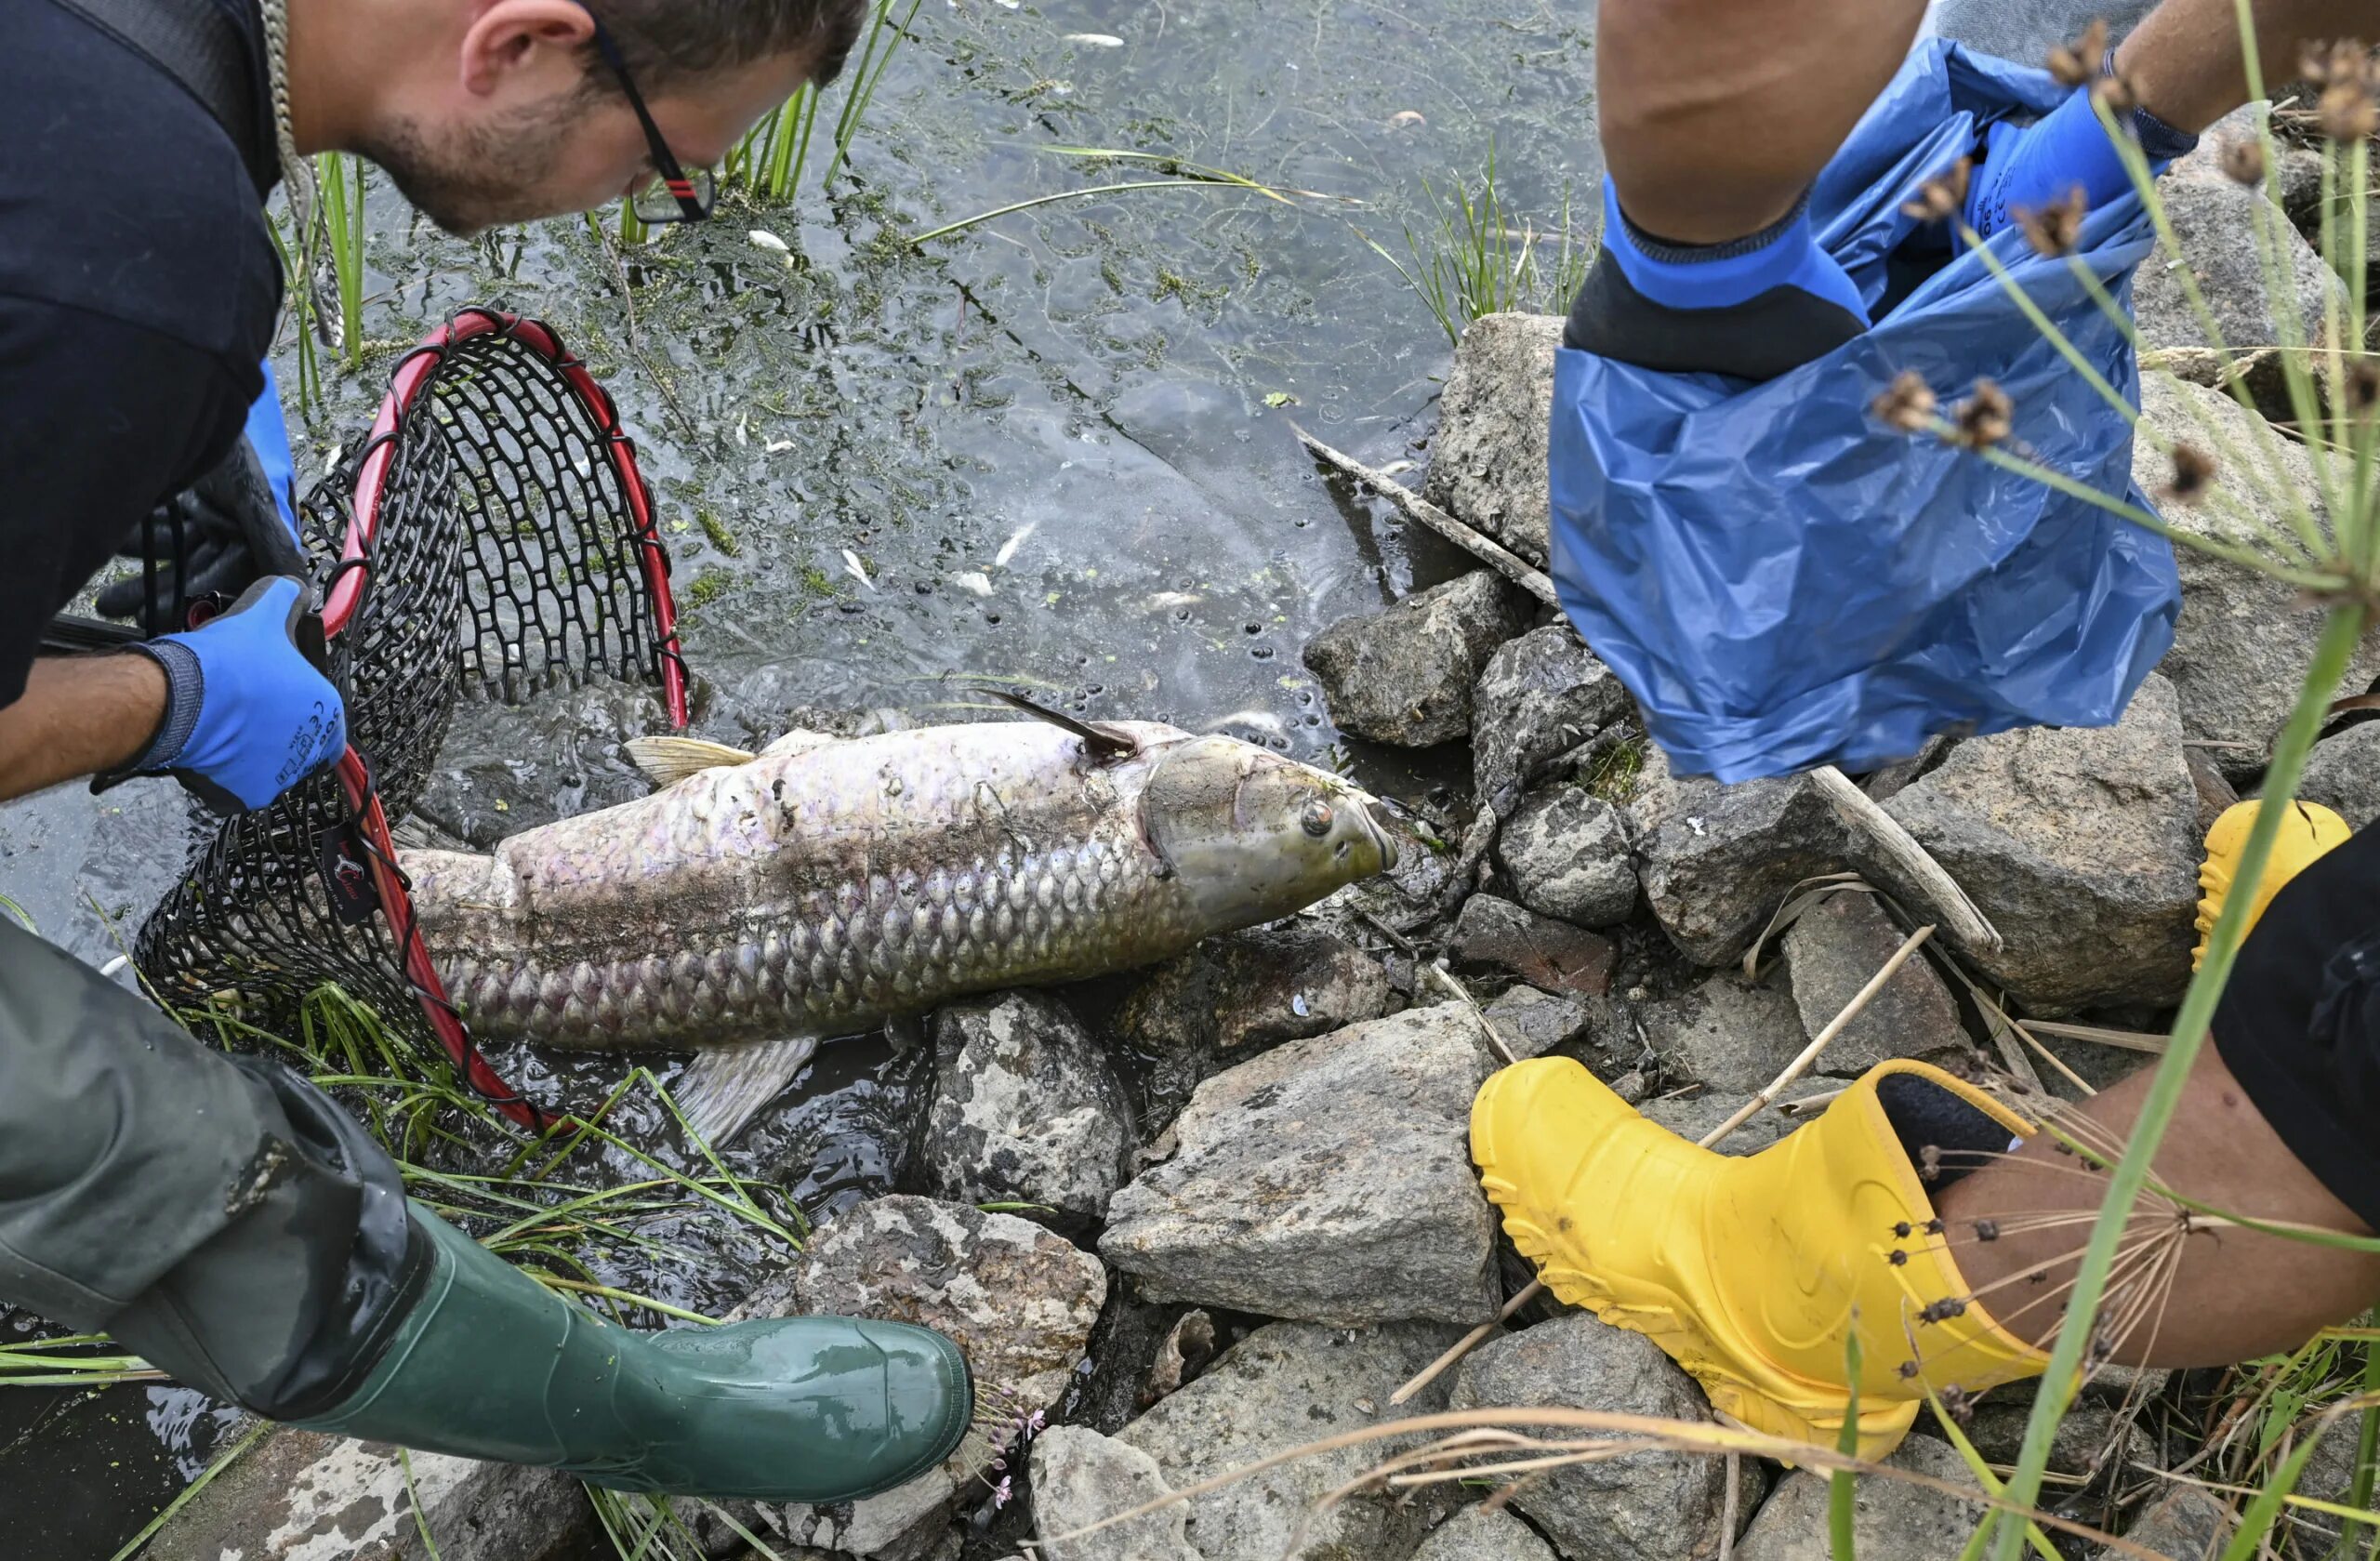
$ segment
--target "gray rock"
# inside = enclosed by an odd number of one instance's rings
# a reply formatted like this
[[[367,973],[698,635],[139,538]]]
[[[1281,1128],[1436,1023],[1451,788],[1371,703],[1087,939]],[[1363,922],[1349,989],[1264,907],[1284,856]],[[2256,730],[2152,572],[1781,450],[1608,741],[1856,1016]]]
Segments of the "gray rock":
[[[1752,1091],[1730,1092],[1702,1090],[1691,1093],[1667,1095],[1642,1102],[1642,1115],[1690,1142],[1699,1143],[1753,1098]],[[1712,1148],[1718,1152],[1737,1156],[1752,1155],[1784,1138],[1808,1118],[1789,1116],[1773,1105],[1752,1116]],[[1778,1105],[1830,1093],[1841,1086],[1831,1080],[1798,1080],[1781,1092]]]
[[[1646,898],[1671,940],[1690,959],[1704,965],[1728,965],[1741,955],[1797,882],[1843,869],[1848,863],[1850,840],[1831,808],[1805,776],[1763,779],[1726,787],[1705,777],[1673,776],[1659,748],[1648,749],[1637,790],[1626,810]]]
[[[1493,651],[1527,626],[1523,594],[1492,571],[1481,570],[1408,598],[1379,614],[1346,619],[1331,626],[1308,643],[1303,661],[1324,683],[1332,718],[1342,730],[1358,736],[1400,747],[1426,747],[1465,736],[1472,725],[1474,684]]]
[[[1937,769],[1884,805],[1967,893],[2002,933],[2005,946],[1997,955],[1969,951],[1975,964],[2036,1013],[2122,1003],[2167,1004],[2188,982],[2197,893],[2196,793],[2182,755],[2178,706],[2171,684],[2152,674],[2120,723],[2106,729],[2025,730],[1966,741]]]
[[[1475,1505],[1462,1508],[1429,1534],[1411,1561],[1555,1561],[1555,1552],[1527,1524],[1504,1511]]]
[[[932,1327],[956,1341],[968,1357],[982,1401],[1027,1410],[1053,1406],[1073,1379],[1107,1294],[1107,1277],[1098,1261],[1051,1232],[1015,1217],[918,1197],[895,1196],[859,1205],[818,1232],[805,1250],[795,1276],[795,1295],[805,1312],[888,1318]],[[772,1526],[797,1543],[888,1561],[922,1561],[936,1552],[961,1498],[993,1454],[979,1429],[938,1469],[885,1494],[841,1506],[767,1508]]]
[[[2049,1468],[2056,1475],[2077,1478],[2095,1477],[2114,1470],[2120,1481],[2128,1484],[2138,1475],[2131,1464],[2154,1462],[2155,1442],[2147,1432],[2107,1402],[2079,1402],[2062,1420],[2053,1444]],[[1964,1430],[1979,1453],[1990,1462],[2005,1466],[2016,1463],[2031,1410],[2030,1402],[1987,1402],[1977,1407]]]
[[[2321,629],[2321,615],[2306,609],[2296,589],[2184,546],[2175,547],[2184,599],[2174,648],[2159,668],[2178,695],[2186,737],[2241,746],[2207,750],[2235,784],[2261,771],[2297,696]],[[2143,377],[2143,417],[2166,436],[2214,453],[2226,446],[2244,456],[2260,447],[2253,418],[2226,395],[2157,374]],[[2278,478],[2268,478],[2260,456],[2251,471],[2218,471],[2220,485],[2265,524],[2289,530],[2288,511],[2269,492],[2277,479],[2302,494],[2320,516],[2315,475],[2305,453],[2292,442],[2280,441]],[[2196,506],[2159,505],[2169,524],[2233,543],[2254,538],[2254,527],[2203,501]],[[2143,440],[2135,444],[2135,481],[2152,494],[2170,481],[2163,459]],[[2349,666],[2347,687],[2360,691],[2380,673],[2380,639],[2368,637]]]
[[[2134,1519],[2124,1537],[2133,1543],[2173,1561],[2209,1561],[2229,1537],[2234,1526],[2229,1508],[2215,1495],[2191,1485],[2173,1485],[2153,1497]],[[2103,1546],[2093,1554],[2110,1560],[2122,1553]]]
[[[1524,1484],[1512,1503],[1538,1525],[1569,1561],[1694,1561],[1717,1554],[1724,1500],[1724,1464],[1718,1460],[1656,1452],[1565,1469]],[[1696,1422],[1711,1418],[1700,1389],[1649,1340],[1580,1314],[1567,1315],[1491,1341],[1465,1358],[1459,1369],[1450,1405],[1454,1408],[1513,1407],[1593,1409]]]
[[[2154,0],[1943,0],[1930,17],[1930,31],[1982,53],[1994,55],[2030,66],[2040,65],[2052,48],[2080,34],[2092,20],[2103,18],[2110,23],[2112,38],[2120,38],[2154,7]]]
[[[1207,1373],[1124,1428],[1117,1438],[1151,1455],[1167,1483],[1176,1490],[1339,1434],[1444,1408],[1448,1385],[1442,1378],[1403,1407],[1391,1408],[1390,1396],[1461,1335],[1461,1328],[1397,1323],[1353,1332],[1303,1323],[1277,1323],[1260,1329],[1217,1360]],[[1299,1458],[1193,1500],[1187,1537],[1205,1561],[1258,1561],[1288,1554],[1291,1538],[1305,1525],[1299,1556],[1313,1560],[1408,1556],[1440,1508],[1430,1499],[1406,1503],[1366,1491],[1320,1515],[1313,1510],[1322,1497],[1383,1460],[1396,1444],[1375,1444]]]
[[[1561,316],[1503,313],[1484,316],[1471,324],[1457,350],[1455,366],[1440,400],[1441,417],[1423,489],[1424,496],[1540,566],[1546,561],[1549,540],[1548,445],[1554,360],[1565,323]]]
[[[1343,1325],[1416,1318],[1471,1324],[1494,1316],[1499,1302],[1491,1259],[1496,1223],[1473,1172],[1467,1150],[1470,1102],[1492,1066],[1473,1014],[1450,1006],[1420,1010],[1323,1037],[1289,1042],[1201,1085],[1173,1128],[1177,1152],[1115,1195],[1100,1251],[1153,1299],[1187,1300],[1265,1315]]]
[[[1671,1070],[1724,1092],[1748,1094],[1765,1087],[1806,1047],[1806,1038],[1792,995],[1779,986],[1748,985],[1735,972],[1720,972],[1681,994],[1641,1006],[1636,1012],[1649,1042]]]
[[[1787,976],[1806,1035],[1814,1040],[1897,952],[1905,935],[1870,894],[1844,892],[1827,897],[1804,914],[1783,939]],[[1924,1057],[1965,1048],[1967,1039],[1954,998],[1922,951],[1907,961],[1819,1057],[1817,1072],[1854,1078],[1880,1062],[1897,1057]]]
[[[429,1561],[417,1524],[426,1524],[443,1561],[574,1561],[599,1542],[597,1526],[579,1481],[555,1472],[413,1452],[409,1496],[405,1464],[394,1449],[286,1428],[272,1429],[174,1515],[141,1553],[161,1561]]]
[[[1633,708],[1630,696],[1611,670],[1591,654],[1567,622],[1556,622],[1530,631],[1496,651],[1481,672],[1474,694],[1473,725],[1474,789],[1480,800],[1504,806],[1530,783],[1535,772],[1629,714]]]
[[[1571,924],[1543,917],[1500,898],[1483,893],[1471,895],[1462,907],[1454,933],[1455,952],[1461,962],[1504,971],[1531,984],[1596,997],[1607,990],[1616,952],[1608,940]]]
[[[1159,966],[1120,1006],[1114,1024],[1121,1041],[1151,1059],[1146,1079],[1152,1123],[1170,1120],[1198,1083],[1223,1069],[1285,1040],[1324,1034],[1383,1015],[1393,1004],[1394,991],[1381,961],[1331,933],[1296,922],[1210,939],[1192,952]]]
[[[2315,745],[2296,790],[2299,799],[2333,808],[2352,828],[2360,829],[2380,819],[2380,721],[2365,721]]]
[[[1506,824],[1498,840],[1498,854],[1522,905],[1540,914],[1587,928],[1606,928],[1626,920],[1635,908],[1638,887],[1624,824],[1613,805],[1579,787],[1567,785],[1529,798]]]
[[[2320,337],[2325,308],[2334,300],[2345,318],[2347,287],[2263,190],[2241,186],[2210,169],[2205,177],[2168,177],[2160,182],[2162,199],[2186,264],[2220,333],[2222,343],[2238,350],[2278,345],[2288,339],[2267,287],[2259,237],[2266,211],[2290,283],[2281,311],[2294,310],[2296,339]],[[2161,245],[2137,271],[2133,297],[2141,347],[2145,350],[2217,345],[2207,339],[2184,292],[2175,257]]]
[[[1859,1555],[1911,1559],[1957,1556],[1984,1509],[1932,1489],[1884,1476],[1858,1476],[1855,1495],[1855,1550]],[[1803,1470],[1788,1475],[1759,1512],[1735,1553],[1739,1561],[1831,1561],[1828,1479]],[[1903,1471],[1966,1486],[1976,1483],[1960,1457],[1947,1443],[1924,1436],[1911,1436],[1887,1462]]]
[[[927,1121],[923,1162],[935,1196],[964,1203],[1015,1201],[1041,1204],[1078,1220],[1104,1218],[1111,1194],[1127,1179],[1133,1139],[1130,1104],[1106,1053],[1063,1004],[1044,993],[1021,992],[941,1010],[933,1020],[938,1092]]]
[[[1171,1493],[1154,1459],[1142,1449],[1082,1427],[1061,1424],[1037,1437],[1029,1458],[1034,1521],[1045,1561],[1204,1561],[1185,1538],[1187,1504],[1177,1504],[1067,1542],[1053,1542],[1060,1537]]]
[[[1552,994],[1526,986],[1516,986],[1486,1005],[1485,1014],[1497,1035],[1516,1057],[1533,1057],[1582,1038],[1590,1038],[1609,1007],[1608,1000],[1591,999],[1573,994]]]

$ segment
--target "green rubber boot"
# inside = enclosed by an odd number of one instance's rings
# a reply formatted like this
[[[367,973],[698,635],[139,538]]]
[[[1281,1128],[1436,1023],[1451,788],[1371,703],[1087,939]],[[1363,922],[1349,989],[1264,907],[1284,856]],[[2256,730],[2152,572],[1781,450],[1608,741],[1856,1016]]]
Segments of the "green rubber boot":
[[[972,1380],[959,1351],[939,1333],[902,1323],[816,1316],[642,1333],[610,1325],[558,1297],[417,1204],[412,1212],[434,1249],[424,1292],[396,1326],[390,1345],[360,1391],[330,1413],[299,1422],[304,1428],[473,1459],[560,1468],[600,1487],[692,1497],[827,1504],[874,1495],[922,1475],[953,1453],[972,1421]]]

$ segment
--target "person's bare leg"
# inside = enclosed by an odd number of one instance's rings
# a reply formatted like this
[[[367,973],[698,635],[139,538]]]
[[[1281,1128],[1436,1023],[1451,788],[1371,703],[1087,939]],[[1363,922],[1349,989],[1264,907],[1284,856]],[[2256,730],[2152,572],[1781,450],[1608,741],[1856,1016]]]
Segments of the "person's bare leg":
[[[2112,1359],[2124,1364],[2181,1368],[2228,1364],[2299,1345],[2323,1326],[2349,1320],[2380,1297],[2380,1255],[2340,1250],[2238,1228],[2200,1231],[2188,1237],[2161,1307],[2119,1340]],[[2017,1154],[1959,1180],[1937,1202],[1961,1270],[1991,1314],[2013,1333],[2045,1344],[2062,1321],[2065,1293],[2090,1230],[2081,1220],[2056,1229],[2022,1230],[2030,1215],[2095,1212],[2104,1195],[2105,1172],[2091,1172],[2043,1132]],[[2181,1195],[2228,1212],[2365,1237],[2372,1232],[2300,1163],[2248,1098],[2210,1043],[2201,1054],[2153,1164],[2157,1179]],[[2100,1131],[2091,1136],[2113,1145],[2126,1141],[2148,1092],[2150,1072],[2145,1069],[2090,1100],[2081,1110]],[[2135,1240],[2171,1223],[2136,1218],[2129,1236]],[[1988,1221],[2001,1235],[1978,1240],[1976,1222]]]
[[[2123,43],[2117,55],[2118,72],[2131,82],[2146,107],[2170,126],[2198,132],[2250,99],[2234,0],[2165,0]],[[2254,0],[2261,72],[2268,88],[2295,77],[2302,46],[2347,37],[2380,42],[2380,10],[2368,0]]]
[[[1598,108],[1605,159],[1622,208],[1634,225],[1677,244],[1714,245],[1759,232],[1787,215],[1902,62],[1924,16],[1924,0],[1605,0],[1597,23]]]

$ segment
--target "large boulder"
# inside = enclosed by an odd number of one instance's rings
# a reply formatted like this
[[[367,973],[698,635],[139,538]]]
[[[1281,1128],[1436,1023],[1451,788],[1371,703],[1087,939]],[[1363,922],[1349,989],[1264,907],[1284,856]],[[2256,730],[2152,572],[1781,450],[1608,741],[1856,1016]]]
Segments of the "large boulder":
[[[1843,892],[1830,896],[1805,911],[1783,939],[1787,975],[1805,1034],[1814,1040],[1897,952],[1905,936],[1871,894]],[[1897,1057],[1928,1057],[1964,1048],[1967,1041],[1956,1001],[1947,985],[1921,952],[1911,957],[1830,1044],[1815,1065],[1818,1072],[1854,1078],[1880,1062]]]
[[[967,1357],[981,1405],[1021,1416],[1053,1407],[1075,1377],[1107,1295],[1107,1276],[1097,1260],[1048,1230],[1015,1217],[918,1197],[893,1196],[860,1205],[814,1234],[793,1276],[793,1292],[803,1312],[888,1318],[933,1328],[957,1343]],[[796,1543],[886,1561],[920,1561],[934,1552],[949,1518],[993,1455],[979,1427],[943,1465],[896,1489],[854,1503],[763,1509],[772,1526]]]
[[[2156,0],[1943,0],[1929,13],[1930,31],[1980,52],[2028,65],[2041,64],[2051,49],[2077,36],[2095,20],[2106,20],[2118,38],[2155,7]]]
[[[1599,996],[1608,989],[1616,951],[1609,940],[1571,924],[1540,915],[1495,896],[1477,893],[1465,901],[1454,932],[1455,954],[1461,962],[1501,971],[1531,984],[1588,996]]]
[[[2174,648],[2159,668],[2179,697],[2185,736],[2219,745],[2207,751],[2235,783],[2262,770],[2297,697],[2321,629],[2322,616],[2304,604],[2297,589],[2180,544],[2175,549],[2184,592]],[[2229,396],[2162,375],[2143,378],[2143,414],[2151,428],[2211,454],[2227,448],[2256,463],[2247,471],[2219,469],[2218,486],[2265,526],[2289,532],[2289,511],[2275,491],[2282,483],[2301,496],[2318,517],[2323,513],[2310,460],[2294,442],[2266,435]],[[2169,525],[2233,544],[2254,541],[2258,527],[2204,500],[2191,507],[2167,502],[2159,507]],[[2171,481],[2167,460],[2143,440],[2135,443],[2135,481],[2152,494]],[[2359,692],[2380,673],[2380,639],[2367,637],[2348,668],[2347,690]],[[2267,436],[2277,448],[2278,468],[2268,467],[2262,454]]]
[[[1555,1552],[1527,1524],[1501,1509],[1492,1510],[1483,1504],[1464,1507],[1430,1533],[1411,1561],[1556,1561]]]
[[[1170,1119],[1201,1080],[1284,1041],[1325,1034],[1385,1014],[1395,999],[1382,962],[1329,931],[1293,922],[1210,939],[1191,952],[1158,966],[1116,1012],[1115,1029],[1120,1040],[1148,1060],[1144,1077],[1152,1127]]]
[[[2230,1507],[2220,1499],[2195,1486],[2176,1483],[2151,1496],[2125,1531],[2124,1538],[2143,1549],[2175,1561],[2201,1561],[2217,1554],[2235,1528]],[[2102,1561],[2111,1561],[2126,1553],[2101,1546],[2092,1554]]]
[[[1493,571],[1480,570],[1409,597],[1380,613],[1342,620],[1311,640],[1304,654],[1305,663],[1324,683],[1332,720],[1351,734],[1399,747],[1426,747],[1465,736],[1472,727],[1474,683],[1494,650],[1527,627],[1529,600]]]
[[[1222,1356],[1200,1377],[1121,1430],[1117,1439],[1150,1454],[1165,1482],[1176,1491],[1338,1435],[1443,1409],[1448,1385],[1442,1378],[1403,1407],[1390,1407],[1391,1396],[1461,1335],[1461,1328],[1397,1323],[1355,1332],[1304,1323],[1276,1323],[1258,1329]],[[1363,1491],[1324,1512],[1316,1510],[1323,1498],[1410,1444],[1383,1440],[1294,1459],[1192,1500],[1187,1523],[1188,1539],[1204,1561],[1253,1561],[1291,1554],[1315,1561],[1393,1561],[1408,1556],[1439,1508],[1436,1502]],[[1292,1553],[1289,1541],[1302,1532],[1302,1543]]]
[[[1567,1561],[1700,1561],[1718,1553],[1724,1504],[1724,1464],[1717,1460],[1655,1451],[1558,1471],[1524,1482],[1512,1502],[1548,1535]],[[1552,1408],[1607,1411],[1692,1422],[1710,1420],[1708,1404],[1695,1383],[1652,1341],[1580,1312],[1492,1340],[1463,1359],[1451,1396],[1451,1408]]]
[[[1481,672],[1474,692],[1472,734],[1475,794],[1501,810],[1514,801],[1540,767],[1572,750],[1633,710],[1632,699],[1615,674],[1588,650],[1567,621],[1557,621],[1524,634],[1496,651]]]
[[[2262,188],[2241,186],[2204,162],[2177,165],[2160,185],[2162,205],[2180,247],[2180,261],[2162,245],[2138,270],[2134,285],[2135,314],[2143,350],[2211,346],[2179,279],[2186,265],[2220,334],[2220,344],[2240,350],[2280,345],[2292,338],[2284,333],[2285,321],[2299,341],[2320,338],[2326,308],[2334,305],[2347,318],[2347,287]],[[2263,257],[2267,238],[2279,241],[2278,259],[2286,282],[2278,304],[2268,285]]]
[[[1185,1538],[1187,1505],[1179,1503],[1062,1543],[1060,1538],[1170,1493],[1155,1460],[1142,1449],[1080,1426],[1060,1425],[1042,1433],[1033,1443],[1029,1463],[1034,1519],[1043,1561],[1205,1561]]]
[[[2118,725],[2100,729],[2026,729],[1959,744],[1943,764],[1884,805],[1961,885],[2001,933],[2005,945],[1998,953],[1968,951],[1975,964],[2037,1014],[2129,1002],[2157,1007],[2176,1000],[2188,977],[2197,894],[2196,792],[2183,757],[2179,709],[2172,684],[2152,674]]]
[[[1854,1501],[1854,1550],[1858,1555],[1896,1558],[1958,1556],[1985,1509],[1937,1490],[1883,1475],[1864,1475],[1857,1478]],[[1829,1528],[1830,1482],[1822,1475],[1803,1470],[1786,1477],[1759,1512],[1735,1553],[1739,1561],[1830,1561],[1833,1554]],[[1971,1488],[1975,1478],[1951,1447],[1932,1437],[1911,1436],[1886,1462],[1897,1470]]]
[[[2296,790],[2299,799],[2332,808],[2352,827],[2360,830],[2380,820],[2380,721],[2364,721],[2314,746]]]
[[[1845,868],[1852,842],[1831,806],[1807,776],[1768,778],[1726,787],[1706,777],[1674,777],[1658,746],[1648,750],[1636,792],[1626,810],[1644,893],[1661,927],[1683,953],[1699,964],[1724,966],[1739,958],[1797,882]]]
[[[1454,368],[1440,399],[1440,420],[1423,488],[1424,496],[1540,567],[1547,560],[1550,528],[1548,447],[1554,362],[1566,321],[1559,316],[1498,312],[1473,321],[1458,348]]]
[[[923,1162],[932,1189],[939,1197],[963,1203],[1016,1201],[1041,1205],[1079,1222],[1104,1219],[1111,1194],[1126,1181],[1134,1137],[1130,1104],[1106,1053],[1063,1004],[1044,993],[1019,992],[941,1010],[933,1020],[938,1092],[926,1125]]]
[[[1474,1014],[1452,1005],[1411,1012],[1327,1036],[1287,1043],[1202,1084],[1174,1125],[1175,1154],[1116,1194],[1100,1251],[1149,1296],[1345,1326],[1398,1318],[1473,1324],[1494,1316],[1500,1299],[1491,1262],[1496,1221],[1479,1188],[1467,1153],[1470,1103],[1492,1067]]]
[[[1532,911],[1587,928],[1606,928],[1626,920],[1636,906],[1638,885],[1624,823],[1613,805],[1576,785],[1563,785],[1527,799],[1501,830],[1496,850],[1519,902]]]
[[[1766,1087],[1807,1045],[1793,995],[1778,986],[1748,984],[1738,973],[1722,972],[1683,993],[1641,1006],[1635,1011],[1648,1041],[1671,1072],[1725,1092],[1748,1094]]]

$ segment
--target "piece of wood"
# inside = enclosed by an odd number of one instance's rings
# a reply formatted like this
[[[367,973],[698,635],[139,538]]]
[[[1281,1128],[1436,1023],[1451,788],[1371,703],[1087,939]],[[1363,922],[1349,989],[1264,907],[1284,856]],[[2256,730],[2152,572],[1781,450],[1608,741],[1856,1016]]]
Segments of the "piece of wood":
[[[1997,953],[2005,946],[2000,933],[1942,866],[1891,816],[1836,767],[1829,765],[1811,772],[1812,780],[1841,819],[1869,838],[1914,899],[1932,908],[1958,943],[1972,953]]]
[[[1507,1302],[1493,1321],[1480,1325],[1450,1347],[1391,1396],[1389,1402],[1394,1407],[1405,1404],[1490,1336],[1506,1321],[1544,1289],[1542,1281],[1533,1280]]]
[[[1551,606],[1560,606],[1552,580],[1505,548],[1384,474],[1328,445],[1299,428],[1297,437],[1311,453],[1386,497],[1402,512],[1482,561]]]

